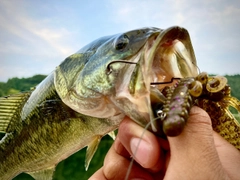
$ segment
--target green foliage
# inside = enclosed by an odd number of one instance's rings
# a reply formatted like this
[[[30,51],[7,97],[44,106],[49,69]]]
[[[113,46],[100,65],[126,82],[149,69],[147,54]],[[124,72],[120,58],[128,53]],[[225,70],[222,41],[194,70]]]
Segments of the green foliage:
[[[240,99],[240,74],[232,76],[227,75],[225,76],[228,80],[228,84],[229,84],[231,88],[231,92],[232,96],[237,97],[235,98]]]
[[[240,124],[240,115],[240,114],[233,114],[236,120],[238,120]]]
[[[5,83],[4,82],[0,82],[0,96],[5,96],[7,95],[30,90],[30,88],[34,87],[42,81],[46,76],[44,75],[35,75],[35,76],[28,78],[19,78],[15,77],[10,79]]]

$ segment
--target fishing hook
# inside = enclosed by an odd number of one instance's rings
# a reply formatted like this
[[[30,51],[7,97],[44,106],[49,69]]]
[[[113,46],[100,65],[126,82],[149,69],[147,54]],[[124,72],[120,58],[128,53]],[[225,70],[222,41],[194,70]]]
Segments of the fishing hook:
[[[183,78],[173,77],[172,77],[170,81],[164,82],[153,82],[149,84],[152,85],[156,85],[165,84],[169,84],[173,82],[175,80],[179,80]],[[198,70],[200,75],[201,71],[200,68],[195,64],[193,62],[194,67],[195,65]]]
[[[139,63],[133,62],[122,60],[115,60],[117,61],[113,61],[108,64],[106,68],[106,71],[107,75],[111,74],[112,72],[111,65],[115,63],[121,63],[132,64],[136,64],[136,65]]]

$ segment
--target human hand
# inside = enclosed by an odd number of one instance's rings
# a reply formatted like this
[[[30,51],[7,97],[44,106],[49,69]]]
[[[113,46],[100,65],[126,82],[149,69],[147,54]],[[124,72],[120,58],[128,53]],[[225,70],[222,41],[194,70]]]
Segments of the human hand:
[[[141,136],[144,129],[126,117],[120,125],[117,138],[105,158],[104,166],[95,173],[89,180],[116,179],[124,179],[127,173],[128,168],[131,161],[131,156],[133,156],[136,162],[134,162],[129,175],[129,179],[137,178],[146,179],[228,179],[240,179],[240,152],[212,130],[211,122],[207,113],[198,107],[193,107],[190,112],[189,120],[182,133],[176,137],[168,137],[168,141],[155,136],[155,135],[148,131],[145,132],[140,143],[136,154],[134,154],[138,140]]]

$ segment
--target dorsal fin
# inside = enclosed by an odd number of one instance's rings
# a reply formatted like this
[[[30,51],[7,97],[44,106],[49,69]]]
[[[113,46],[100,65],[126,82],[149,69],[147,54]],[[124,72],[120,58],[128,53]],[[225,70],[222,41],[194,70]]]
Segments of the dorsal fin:
[[[20,121],[20,114],[23,106],[29,97],[31,93],[32,92],[23,92],[25,93],[21,93],[4,97],[0,97],[0,132],[6,133],[9,132],[13,131],[16,124],[16,123]]]

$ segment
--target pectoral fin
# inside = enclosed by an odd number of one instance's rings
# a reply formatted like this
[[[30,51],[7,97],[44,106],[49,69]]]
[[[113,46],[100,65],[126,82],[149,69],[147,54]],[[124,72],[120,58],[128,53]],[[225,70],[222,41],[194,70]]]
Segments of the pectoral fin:
[[[91,160],[93,157],[96,151],[101,140],[102,136],[95,136],[95,137],[90,143],[87,148],[85,162],[85,170],[87,171]]]
[[[32,176],[35,180],[52,180],[54,171],[55,171],[55,167],[51,167],[53,168],[50,168],[38,171],[32,172],[28,172],[28,174]]]
[[[14,95],[3,97],[0,98],[0,132],[6,133],[9,132],[13,131],[15,129],[15,125],[20,121],[21,111],[24,104],[25,104],[31,93],[32,92],[27,92],[25,93],[21,93]]]

